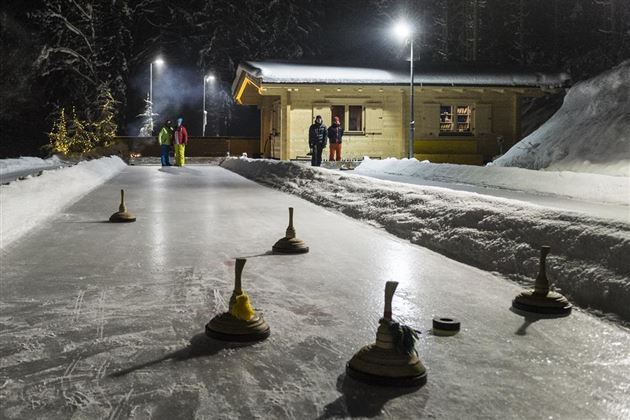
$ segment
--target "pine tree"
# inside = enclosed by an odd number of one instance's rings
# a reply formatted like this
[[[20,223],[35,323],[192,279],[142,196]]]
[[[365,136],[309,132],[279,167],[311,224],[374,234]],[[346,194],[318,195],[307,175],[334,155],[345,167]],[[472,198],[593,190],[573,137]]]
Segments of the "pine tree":
[[[143,124],[140,130],[139,135],[144,137],[148,137],[153,136],[154,126],[154,121],[153,117],[157,116],[159,114],[154,113],[152,109],[153,105],[149,98],[149,94],[145,100],[145,110],[142,114],[136,115],[143,118]]]
[[[102,88],[97,99],[99,106],[99,114],[94,122],[91,123],[91,130],[99,147],[110,147],[114,141],[117,132],[116,115],[116,101],[113,97],[110,90],[106,88]]]
[[[97,143],[94,135],[90,128],[90,123],[83,120],[78,116],[74,107],[72,109],[71,118],[68,124],[68,131],[70,135],[69,153],[81,155],[82,154],[93,150]]]
[[[50,142],[50,148],[53,153],[60,153],[66,155],[69,153],[71,140],[68,134],[68,131],[64,108],[61,108],[58,117],[53,123],[52,130],[47,134]]]

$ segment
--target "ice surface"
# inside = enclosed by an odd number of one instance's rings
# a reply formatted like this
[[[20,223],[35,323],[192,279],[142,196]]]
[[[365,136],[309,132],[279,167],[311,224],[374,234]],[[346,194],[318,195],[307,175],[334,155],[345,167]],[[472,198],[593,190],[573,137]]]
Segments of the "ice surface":
[[[0,186],[0,196],[1,202],[0,215],[0,250],[15,240],[91,190],[101,184],[124,168],[126,164],[118,157],[109,157],[96,160],[82,162],[74,166],[58,170],[46,171],[39,177],[27,179]],[[39,165],[41,159],[36,158],[26,159],[22,158],[17,162],[5,164],[11,170],[22,170],[32,168],[31,164]]]
[[[256,181],[299,196],[322,206],[338,210],[351,217],[371,221],[398,236],[463,262],[520,279],[536,277],[539,247],[546,244],[552,247],[548,270],[554,280],[555,286],[579,305],[613,313],[630,322],[630,223],[602,219],[581,214],[542,207],[524,202],[435,187],[399,184],[282,161],[239,159],[226,159],[223,166]]]
[[[577,84],[570,89],[565,97],[562,107],[544,124],[531,134],[512,147],[505,155],[495,161],[494,165],[511,166],[535,169],[545,168],[549,170],[560,171],[589,172],[609,175],[630,177],[630,59],[611,70],[586,81]]]
[[[527,321],[509,311],[510,301],[522,289],[499,276],[475,269],[399,239],[373,227],[282,192],[267,189],[221,168],[188,166],[184,168],[130,167],[51,219],[3,253],[1,284],[0,387],[1,417],[10,419],[189,418],[205,419],[266,418],[337,418],[341,417],[482,419],[535,418],[627,418],[630,414],[630,335],[627,330],[576,310],[568,319]],[[375,388],[358,384],[344,377],[345,364],[360,347],[374,341],[383,300],[383,285],[388,279],[401,282],[393,302],[394,316],[424,331],[417,348],[428,369],[428,384],[416,392]],[[250,256],[243,272],[243,286],[271,326],[271,337],[265,342],[245,348],[229,348],[203,337],[203,328],[214,313],[224,310],[233,284],[233,257]],[[296,234],[310,246],[311,252],[300,256],[273,256],[265,254],[286,230],[289,206],[294,206]],[[436,337],[429,333],[432,316],[454,316],[462,321],[462,331],[454,337]],[[116,205],[119,189],[125,188],[128,208],[138,216],[138,222],[125,225],[104,223]],[[326,190],[337,188],[320,184],[329,177],[322,171],[315,171],[311,182]]]

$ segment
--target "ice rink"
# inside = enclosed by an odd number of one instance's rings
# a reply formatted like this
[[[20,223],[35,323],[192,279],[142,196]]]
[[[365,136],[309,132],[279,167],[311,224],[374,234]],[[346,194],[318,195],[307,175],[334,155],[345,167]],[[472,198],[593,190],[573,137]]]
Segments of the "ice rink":
[[[3,418],[113,419],[321,418],[366,417],[390,418],[609,419],[630,418],[630,335],[627,330],[576,309],[568,319],[527,320],[509,311],[511,300],[522,288],[501,277],[457,262],[397,238],[377,228],[284,193],[261,186],[217,166],[188,166],[182,168],[130,167],[1,252],[0,395]],[[383,287],[388,279],[400,282],[393,303],[394,317],[422,331],[416,347],[428,371],[428,383],[421,389],[392,389],[363,385],[345,377],[345,364],[361,346],[373,342],[383,307]],[[247,257],[242,286],[272,328],[269,340],[240,348],[205,337],[204,327],[214,314],[225,311],[232,290],[235,257]],[[296,235],[310,246],[310,253],[294,256],[270,255],[271,247],[286,232],[289,205],[294,207]],[[433,316],[450,316],[461,320],[463,330],[452,338],[431,335]],[[112,224],[106,221],[118,208],[119,189],[125,188],[127,208],[138,217],[134,224]]]

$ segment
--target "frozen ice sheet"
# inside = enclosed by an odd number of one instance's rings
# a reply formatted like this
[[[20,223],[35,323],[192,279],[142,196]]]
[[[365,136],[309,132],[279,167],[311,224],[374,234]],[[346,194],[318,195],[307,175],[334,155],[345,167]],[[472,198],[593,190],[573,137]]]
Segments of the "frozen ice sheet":
[[[509,311],[510,301],[521,289],[501,277],[453,261],[367,225],[292,196],[256,184],[219,167],[188,166],[184,168],[130,167],[3,251],[1,280],[0,391],[3,418],[329,418],[359,416],[390,418],[627,418],[630,414],[630,335],[627,330],[576,310],[569,318],[528,323]],[[384,389],[360,385],[344,377],[345,362],[362,346],[373,341],[383,302],[383,285],[388,279],[400,282],[393,304],[394,316],[424,331],[416,348],[428,369],[428,385],[416,391]],[[214,313],[224,310],[233,284],[233,257],[249,256],[243,275],[243,286],[271,326],[272,335],[266,342],[235,349],[204,337],[203,328]],[[297,234],[312,248],[310,253],[297,256],[275,256],[266,254],[286,230],[289,206],[294,206]],[[454,337],[436,337],[429,332],[434,315],[458,317],[463,331]],[[125,188],[128,207],[139,219],[133,224],[103,223],[118,207],[118,189]]]

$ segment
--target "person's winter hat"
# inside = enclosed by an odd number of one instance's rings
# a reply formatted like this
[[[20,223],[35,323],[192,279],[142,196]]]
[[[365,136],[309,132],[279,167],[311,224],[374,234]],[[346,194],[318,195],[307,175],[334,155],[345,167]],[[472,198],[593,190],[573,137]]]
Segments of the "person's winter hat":
[[[322,119],[321,115],[317,115],[315,118],[316,121],[319,120],[321,121]]]
[[[333,119],[333,121],[337,124],[341,123],[340,122],[340,118],[338,116],[334,116]]]

